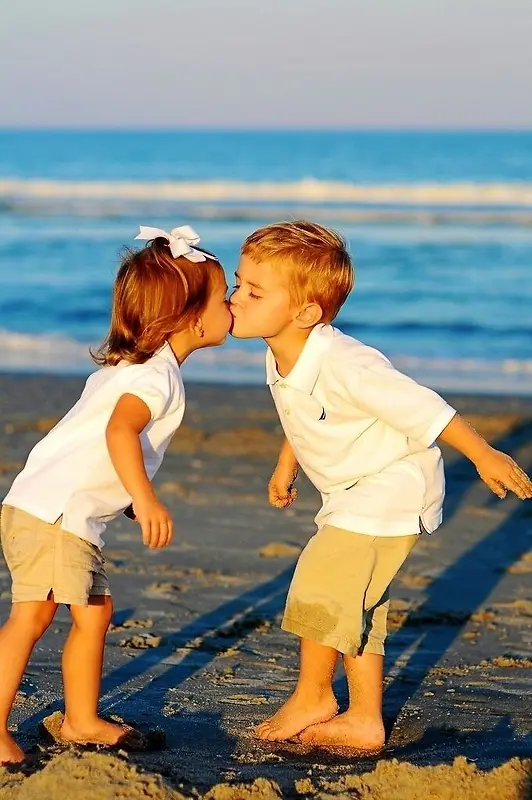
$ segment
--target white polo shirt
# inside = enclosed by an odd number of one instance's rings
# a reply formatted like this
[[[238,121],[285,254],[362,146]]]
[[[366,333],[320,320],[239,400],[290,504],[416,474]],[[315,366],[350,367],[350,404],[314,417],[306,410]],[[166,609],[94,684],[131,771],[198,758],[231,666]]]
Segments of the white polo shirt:
[[[61,528],[100,547],[104,544],[101,536],[108,522],[119,514],[131,503],[131,499],[120,480],[110,459],[105,436],[107,424],[119,398],[126,393],[136,395],[145,402],[151,412],[151,420],[141,434],[140,438],[147,474],[150,479],[156,474],[171,437],[182,421],[185,407],[184,388],[178,364],[170,345],[166,344],[144,364],[132,364],[125,362],[98,370],[89,377],[79,401],[32,450],[22,472],[18,475],[3,502],[25,511],[49,523],[54,523],[62,516]]]
[[[267,378],[284,432],[302,468],[322,496],[322,507],[315,520],[319,528],[326,524],[375,536],[407,535],[420,532],[420,518],[425,529],[431,532],[441,523],[444,492],[444,476],[441,452],[434,442],[456,413],[439,395],[396,370],[380,352],[342,333],[330,325],[318,325],[312,331],[298,360],[287,377],[279,376],[272,351],[268,349],[266,359]]]

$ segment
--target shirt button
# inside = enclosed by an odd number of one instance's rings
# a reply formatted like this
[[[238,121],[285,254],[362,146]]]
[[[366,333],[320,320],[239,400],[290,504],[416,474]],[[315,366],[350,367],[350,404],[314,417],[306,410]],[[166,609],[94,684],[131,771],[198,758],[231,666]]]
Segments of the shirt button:
[[[290,415],[290,410],[289,408],[285,408],[284,411],[285,415]]]
[[[285,389],[286,387],[286,383],[280,383],[280,388]]]

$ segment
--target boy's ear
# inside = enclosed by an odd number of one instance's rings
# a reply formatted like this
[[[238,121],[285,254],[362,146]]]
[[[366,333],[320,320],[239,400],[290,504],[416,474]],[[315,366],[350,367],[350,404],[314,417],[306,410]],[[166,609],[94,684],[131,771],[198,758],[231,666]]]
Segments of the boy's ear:
[[[309,303],[300,309],[295,319],[296,324],[301,328],[307,328],[312,327],[319,323],[323,316],[323,312],[320,306],[316,303]]]

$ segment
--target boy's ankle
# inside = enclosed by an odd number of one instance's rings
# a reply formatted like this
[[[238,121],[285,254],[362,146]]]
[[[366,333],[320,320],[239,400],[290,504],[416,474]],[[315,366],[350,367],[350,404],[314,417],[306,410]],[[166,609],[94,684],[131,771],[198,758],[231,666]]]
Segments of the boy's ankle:
[[[372,725],[383,725],[383,721],[382,712],[378,711],[371,711],[352,704],[344,713],[344,716],[355,718],[358,724],[365,725],[363,724]]]

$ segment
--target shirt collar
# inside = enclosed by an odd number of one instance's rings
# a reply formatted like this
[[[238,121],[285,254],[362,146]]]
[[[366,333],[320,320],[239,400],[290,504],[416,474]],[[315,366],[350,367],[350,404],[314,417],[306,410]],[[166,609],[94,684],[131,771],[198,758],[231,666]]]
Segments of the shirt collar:
[[[269,348],[266,362],[267,384],[272,386],[280,382],[310,395],[314,388],[321,370],[321,357],[328,348],[334,331],[330,325],[319,324],[313,328],[296,363],[288,375],[284,378],[278,374],[275,359],[272,352]]]
[[[176,357],[168,341],[164,341],[166,342],[155,352],[154,356],[161,357],[178,367],[179,365]]]

